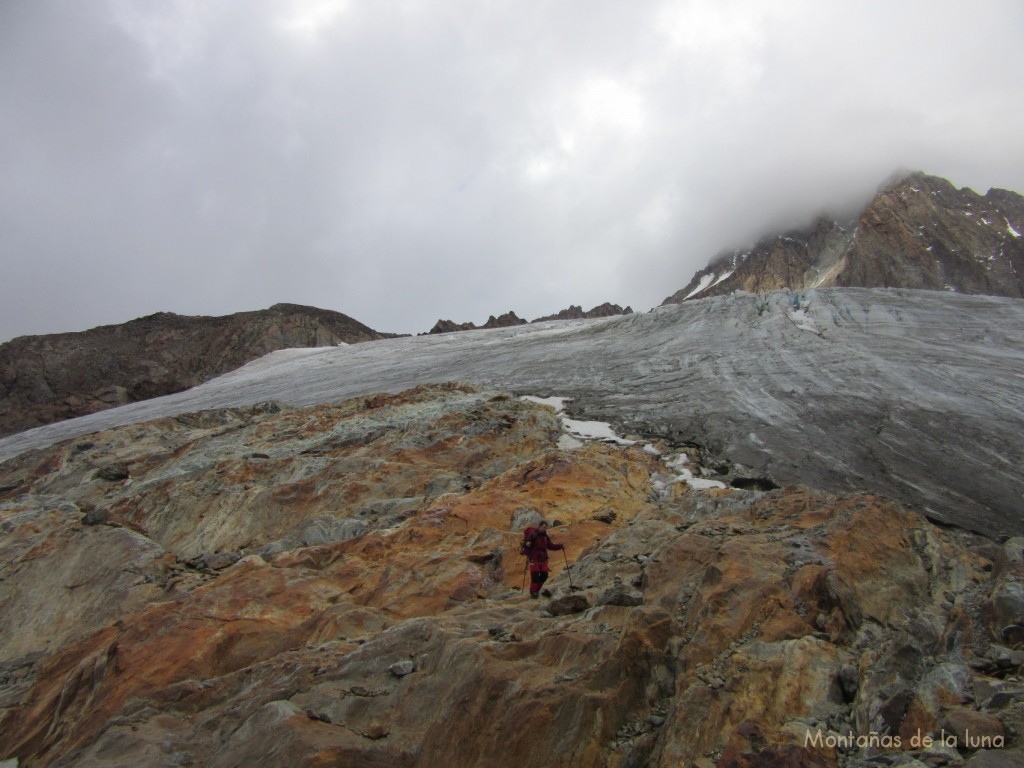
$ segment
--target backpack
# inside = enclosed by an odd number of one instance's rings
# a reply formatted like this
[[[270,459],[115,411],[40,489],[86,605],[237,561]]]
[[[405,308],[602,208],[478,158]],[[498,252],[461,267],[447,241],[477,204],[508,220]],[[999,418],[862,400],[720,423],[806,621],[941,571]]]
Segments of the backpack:
[[[523,539],[521,543],[520,550],[520,555],[528,555],[529,551],[530,551],[532,542],[537,531],[536,527],[527,527],[523,533]]]

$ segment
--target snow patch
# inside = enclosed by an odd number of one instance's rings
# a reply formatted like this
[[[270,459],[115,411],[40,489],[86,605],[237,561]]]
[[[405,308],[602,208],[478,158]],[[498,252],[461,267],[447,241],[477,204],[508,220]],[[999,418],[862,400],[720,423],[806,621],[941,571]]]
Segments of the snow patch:
[[[1021,237],[1021,233],[1016,230],[1010,223],[1007,218],[1005,219],[1007,227],[1008,232],[1012,237],[1017,238]]]
[[[684,453],[664,460],[663,464],[675,474],[667,478],[656,474],[652,479],[652,484],[656,491],[665,491],[669,486],[681,483],[685,483],[694,490],[727,489],[726,484],[720,481],[695,477],[690,469],[685,466],[689,463],[689,457]]]
[[[686,453],[681,453],[672,458],[666,459],[664,463],[667,467],[678,471],[683,469],[689,462],[689,457]]]
[[[571,419],[563,415],[561,419],[562,427],[565,433],[559,437],[558,448],[565,450],[571,450],[581,447],[588,440],[595,440],[623,446],[633,446],[636,442],[627,440],[616,435],[610,424],[603,422]],[[546,406],[551,407],[559,414],[563,413],[566,403],[571,402],[572,398],[556,397],[544,398],[526,395],[519,399]],[[645,449],[649,452],[658,450],[649,444]]]
[[[700,293],[710,286],[715,277],[714,272],[701,277],[700,282],[696,288],[684,297],[684,300],[688,299]]]
[[[726,485],[720,481],[710,480],[706,479],[690,478],[686,482],[692,489],[696,490],[727,489]]]
[[[733,274],[735,270],[729,270],[724,273],[719,277],[715,280],[711,287],[715,286],[722,282],[728,278]]]
[[[609,424],[603,422],[576,420],[563,417],[562,421],[564,427],[571,437],[584,440],[597,440],[624,446],[634,445],[635,441],[626,440],[616,435],[614,431]]]

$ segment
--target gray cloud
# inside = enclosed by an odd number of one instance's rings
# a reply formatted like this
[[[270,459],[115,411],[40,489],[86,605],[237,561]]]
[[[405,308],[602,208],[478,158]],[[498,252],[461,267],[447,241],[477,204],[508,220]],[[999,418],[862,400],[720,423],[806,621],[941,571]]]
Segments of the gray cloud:
[[[985,192],[991,185],[1024,191],[1024,8],[1016,0],[874,2],[534,2],[295,0],[180,2],[17,0],[0,7],[0,302],[0,337],[88,328],[162,310],[193,314],[222,314],[287,301],[337,309],[383,331],[425,331],[439,317],[478,321],[509,308],[530,319],[577,302],[589,306],[608,300],[645,310],[678,288],[722,248],[741,246],[768,229],[798,225],[820,210],[841,210],[862,202],[896,169],[922,169]]]

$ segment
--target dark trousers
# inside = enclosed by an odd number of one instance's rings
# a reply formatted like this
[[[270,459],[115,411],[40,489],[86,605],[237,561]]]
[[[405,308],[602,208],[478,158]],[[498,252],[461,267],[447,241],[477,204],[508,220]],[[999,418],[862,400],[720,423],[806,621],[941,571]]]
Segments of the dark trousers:
[[[543,584],[545,583],[548,577],[548,571],[547,563],[530,563],[531,576],[530,593],[535,594],[539,593]]]

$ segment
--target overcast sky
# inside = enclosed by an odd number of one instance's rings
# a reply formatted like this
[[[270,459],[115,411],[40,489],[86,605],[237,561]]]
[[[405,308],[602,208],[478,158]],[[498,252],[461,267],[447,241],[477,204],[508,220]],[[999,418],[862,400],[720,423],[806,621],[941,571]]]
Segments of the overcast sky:
[[[921,169],[983,193],[993,186],[1024,192],[1024,4],[1018,0],[796,1],[485,0],[2,0],[0,21],[0,337],[85,329],[161,311],[215,316],[290,301],[341,311],[380,331],[422,333],[440,318],[479,323],[510,309],[529,320],[579,303],[587,309],[606,300],[645,311],[681,287],[721,249],[744,246],[766,230],[803,224],[816,213],[860,204],[897,169]]]

